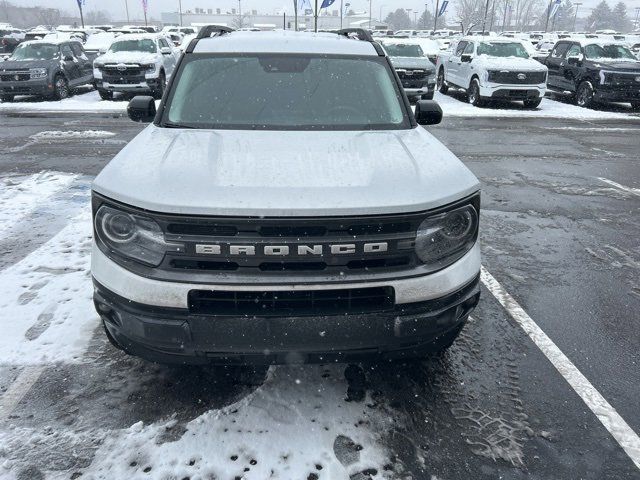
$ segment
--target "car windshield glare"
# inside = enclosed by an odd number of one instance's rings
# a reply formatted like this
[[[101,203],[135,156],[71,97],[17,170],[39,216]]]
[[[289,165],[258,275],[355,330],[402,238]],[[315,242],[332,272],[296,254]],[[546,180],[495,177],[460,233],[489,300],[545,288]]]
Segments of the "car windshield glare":
[[[410,124],[391,70],[383,57],[370,57],[365,60],[361,57],[255,54],[238,56],[231,54],[210,56],[195,55],[183,62],[163,116],[162,124],[195,128],[318,130],[353,130],[409,128]]]
[[[51,44],[22,44],[16,48],[11,57],[12,60],[49,60],[57,58],[59,53],[59,49],[57,45]]]
[[[477,55],[484,55],[492,57],[508,57],[529,58],[529,55],[523,45],[518,42],[480,42],[477,48]]]
[[[586,58],[591,59],[622,59],[637,60],[631,51],[627,47],[620,45],[613,45],[615,44],[607,45],[591,44],[586,46],[584,50]]]
[[[424,56],[424,52],[420,46],[415,44],[396,44],[390,43],[388,44],[384,44],[384,47],[388,55],[394,57],[420,57]]]
[[[110,52],[123,52],[128,51],[135,52],[139,52],[156,53],[157,49],[154,41],[150,39],[146,39],[134,40],[120,40],[113,43],[110,48]]]

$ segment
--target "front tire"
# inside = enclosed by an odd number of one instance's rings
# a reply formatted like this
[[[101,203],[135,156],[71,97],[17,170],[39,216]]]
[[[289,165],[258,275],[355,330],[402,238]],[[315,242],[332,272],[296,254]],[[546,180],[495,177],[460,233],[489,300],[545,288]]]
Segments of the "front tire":
[[[57,100],[61,100],[65,99],[69,97],[70,93],[68,82],[63,75],[57,74],[54,79],[54,92],[53,97]]]
[[[524,100],[524,107],[528,109],[535,109],[540,105],[542,100],[541,98],[537,98],[537,99]]]
[[[437,85],[436,87],[440,93],[445,94],[447,93],[449,88],[445,81],[444,68],[440,68],[440,69],[437,76]]]
[[[0,100],[5,103],[9,103],[13,101],[15,96],[10,94],[0,95]]]
[[[468,97],[469,103],[476,107],[482,107],[485,103],[484,99],[481,97],[480,92],[479,80],[477,78],[473,78],[469,87],[468,92]]]
[[[575,98],[576,105],[584,108],[588,108],[594,106],[594,96],[595,92],[592,84],[588,81],[582,81],[578,87]]]
[[[111,91],[106,90],[102,89],[98,89],[98,92],[102,100],[112,100],[113,98],[113,92]]]

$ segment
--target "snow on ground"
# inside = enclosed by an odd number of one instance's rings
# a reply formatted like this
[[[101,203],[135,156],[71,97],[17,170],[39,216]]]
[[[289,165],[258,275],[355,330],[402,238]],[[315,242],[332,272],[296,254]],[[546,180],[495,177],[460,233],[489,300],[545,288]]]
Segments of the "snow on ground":
[[[53,172],[43,172],[27,177],[6,177],[0,181],[0,223],[0,240],[10,234],[11,230],[40,205],[53,195],[67,188],[76,179],[76,175]]]
[[[389,460],[377,439],[385,430],[385,418],[362,402],[345,402],[347,385],[342,372],[344,366],[306,366],[297,367],[271,367],[265,383],[239,401],[224,408],[210,410],[179,428],[179,439],[172,433],[178,421],[169,419],[147,425],[139,422],[126,429],[112,432],[102,441],[91,465],[83,471],[82,478],[93,479],[181,478],[202,479],[216,478],[252,480],[326,478],[334,480],[345,480],[365,470],[382,479],[383,467]]]
[[[0,354],[0,364],[36,364],[59,361],[73,362],[78,361],[98,323],[92,304],[92,286],[90,274],[91,225],[88,190],[84,194],[87,208],[49,241],[17,263],[0,272]],[[11,216],[24,217],[40,202],[44,202],[56,191],[71,184],[75,176],[50,173],[27,178],[23,183],[3,189],[0,200],[3,207],[0,221],[9,222],[16,220]]]
[[[445,116],[466,117],[506,117],[529,118],[553,118],[585,120],[625,119],[634,118],[629,113],[590,109],[580,107],[548,98],[543,98],[542,102],[538,108],[534,110],[525,109],[522,102],[510,102],[494,103],[482,108],[471,106],[458,91],[446,95],[436,92],[434,99],[439,103],[443,110]]]
[[[102,100],[95,89],[86,93],[76,94],[66,99],[58,101],[41,100],[36,97],[16,97],[15,102],[5,103],[0,103],[0,112],[11,111],[28,112],[126,112],[128,101],[123,100],[109,101]]]
[[[115,136],[115,133],[107,131],[93,130],[86,130],[82,131],[42,131],[30,136],[31,139],[40,141],[45,140],[61,140],[85,138],[90,139],[100,139]]]
[[[521,102],[504,102],[481,108],[470,105],[459,92],[454,91],[446,96],[436,92],[434,99],[441,105],[445,116],[460,117],[496,117],[561,118],[583,120],[612,119],[624,119],[633,118],[631,112],[589,109],[580,107],[548,98],[544,98],[540,106],[535,110],[525,109]],[[86,93],[78,94],[61,101],[41,101],[31,97],[18,97],[14,103],[0,103],[0,113],[5,111],[34,112],[110,112],[125,113],[129,101],[121,100],[112,101],[101,100],[97,91],[93,90]]]

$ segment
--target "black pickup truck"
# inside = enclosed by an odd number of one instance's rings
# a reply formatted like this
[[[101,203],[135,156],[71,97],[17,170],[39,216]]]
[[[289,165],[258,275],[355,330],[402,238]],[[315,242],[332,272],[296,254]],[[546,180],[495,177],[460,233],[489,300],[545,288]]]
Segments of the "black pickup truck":
[[[0,63],[0,99],[4,102],[11,102],[15,95],[42,95],[60,100],[69,96],[72,89],[81,85],[94,83],[92,63],[85,54],[81,44],[76,41],[57,41],[37,40],[24,42],[19,45],[8,60]]]
[[[617,43],[598,41],[598,39],[576,40],[567,39],[557,42],[548,56],[543,62],[548,68],[548,78],[547,85],[549,90],[572,95],[576,104],[583,107],[588,107],[598,102],[629,102],[634,110],[640,110],[640,63],[627,46]]]

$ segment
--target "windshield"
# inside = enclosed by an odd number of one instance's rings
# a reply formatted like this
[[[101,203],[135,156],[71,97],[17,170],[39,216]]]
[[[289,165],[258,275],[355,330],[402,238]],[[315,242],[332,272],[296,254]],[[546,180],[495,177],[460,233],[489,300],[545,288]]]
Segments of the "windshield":
[[[620,45],[604,45],[593,44],[585,46],[585,56],[589,59],[629,59],[636,60],[636,58],[633,54],[627,47]]]
[[[150,39],[142,39],[140,40],[120,40],[112,44],[110,48],[110,52],[123,52],[128,51],[135,52],[139,52],[156,53],[157,49],[154,41]]]
[[[425,55],[422,49],[419,45],[411,44],[384,44],[384,47],[387,52],[389,56],[396,57],[421,57]]]
[[[304,130],[308,129],[347,130],[408,128],[408,123],[399,92],[387,63],[382,56],[365,60],[353,57],[281,55],[249,55],[239,56],[191,57],[178,74],[176,87],[169,99],[164,122],[199,128],[275,129]]]
[[[59,50],[58,46],[53,44],[20,44],[14,51],[11,58],[13,60],[50,60],[55,58],[58,56]]]
[[[527,51],[523,45],[519,42],[480,42],[477,48],[477,55],[486,55],[492,57],[510,57],[529,58]]]

